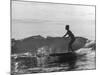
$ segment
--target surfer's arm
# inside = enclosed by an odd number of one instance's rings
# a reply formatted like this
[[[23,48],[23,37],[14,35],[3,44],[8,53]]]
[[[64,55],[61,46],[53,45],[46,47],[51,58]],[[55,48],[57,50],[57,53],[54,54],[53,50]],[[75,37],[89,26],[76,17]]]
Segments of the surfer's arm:
[[[67,33],[66,34],[62,37],[66,37]]]

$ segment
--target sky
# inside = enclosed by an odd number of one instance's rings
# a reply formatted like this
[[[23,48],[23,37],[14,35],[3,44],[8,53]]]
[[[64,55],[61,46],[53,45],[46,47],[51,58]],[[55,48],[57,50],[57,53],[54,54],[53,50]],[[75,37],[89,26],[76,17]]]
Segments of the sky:
[[[36,2],[20,1],[12,1],[12,32],[12,38],[18,39],[22,39],[27,37],[32,36],[40,35],[44,37],[50,36],[55,37],[57,36],[62,37],[66,32],[65,27],[66,25],[70,25],[70,29],[74,34],[76,36],[84,37],[89,39],[91,40],[95,40],[95,7],[93,6],[89,6],[75,5],[63,4],[47,3]]]

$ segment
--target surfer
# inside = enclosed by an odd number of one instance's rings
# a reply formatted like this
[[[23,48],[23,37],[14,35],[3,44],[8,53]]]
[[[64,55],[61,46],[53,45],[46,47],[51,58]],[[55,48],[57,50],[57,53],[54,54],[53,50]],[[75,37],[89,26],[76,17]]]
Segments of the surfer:
[[[69,53],[70,51],[73,52],[72,45],[73,44],[75,40],[75,36],[74,35],[71,31],[70,29],[69,31],[69,25],[66,25],[65,30],[67,30],[66,34],[63,36],[65,38],[68,34],[68,36],[70,39],[70,40],[68,48]]]

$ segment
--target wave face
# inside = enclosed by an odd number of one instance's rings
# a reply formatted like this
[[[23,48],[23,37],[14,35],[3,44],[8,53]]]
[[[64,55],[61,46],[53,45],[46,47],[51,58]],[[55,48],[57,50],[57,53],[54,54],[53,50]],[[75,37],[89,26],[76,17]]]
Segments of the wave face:
[[[52,53],[64,53],[68,51],[68,45],[70,41],[70,39],[69,38],[55,37],[50,37],[44,38],[40,36],[31,36],[33,37],[29,37],[21,40],[16,40],[13,42],[14,44],[12,47],[12,53],[20,53],[31,52],[35,54],[37,49],[42,47],[45,46],[49,46],[47,47],[52,48]],[[82,48],[86,43],[87,39],[82,37],[76,37],[76,39],[72,46],[73,49],[76,50]]]

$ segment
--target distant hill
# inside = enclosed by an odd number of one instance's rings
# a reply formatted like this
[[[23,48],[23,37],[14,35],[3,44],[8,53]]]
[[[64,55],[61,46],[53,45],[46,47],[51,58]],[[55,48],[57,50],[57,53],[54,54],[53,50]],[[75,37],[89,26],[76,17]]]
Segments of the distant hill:
[[[45,38],[39,35],[37,36],[33,36],[29,37],[19,40],[14,40],[14,38],[12,42],[13,44],[11,52],[12,50],[12,54],[15,53],[21,53],[30,52],[34,54],[35,54],[37,49],[45,46],[49,48],[51,48],[52,53],[62,53],[60,52],[64,53],[67,52],[68,48],[68,45],[70,41],[70,39],[66,37],[67,38],[57,37],[49,37]],[[83,47],[86,43],[88,39],[81,37],[76,37],[76,39],[74,43],[73,44],[73,49],[76,50]]]

